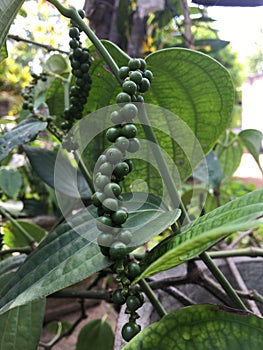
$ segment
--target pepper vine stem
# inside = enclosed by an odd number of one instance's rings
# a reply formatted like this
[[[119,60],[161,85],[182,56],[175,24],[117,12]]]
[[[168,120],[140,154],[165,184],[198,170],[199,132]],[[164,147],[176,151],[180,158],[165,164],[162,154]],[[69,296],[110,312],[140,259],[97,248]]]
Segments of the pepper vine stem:
[[[75,8],[71,7],[67,8],[62,5],[56,0],[46,0],[54,5],[63,16],[70,18],[82,29],[97,49],[107,64],[119,83],[122,84],[122,82],[118,75],[119,70],[118,66],[105,47],[100,40],[90,28],[85,23]],[[164,180],[165,184],[169,190],[169,194],[173,205],[179,205],[180,209],[182,210],[181,221],[190,222],[188,214],[181,201],[177,190],[164,158],[159,148],[159,152],[153,152]],[[238,295],[226,279],[226,278],[206,252],[203,252],[200,257],[229,296],[241,309],[247,310],[247,309]],[[158,141],[150,124],[145,110],[143,107],[142,113],[139,113],[140,117],[139,117],[147,139],[158,145]],[[146,281],[142,282],[142,283],[147,285]]]
[[[158,314],[159,314],[160,318],[161,318],[167,314],[163,307],[159,301],[151,288],[147,282],[143,279],[138,282],[138,283],[148,298]]]
[[[88,37],[97,49],[105,61],[116,78],[120,83],[122,82],[118,75],[119,69],[118,65],[116,63],[100,40],[90,28],[83,20],[77,11],[74,7],[67,8],[65,7],[56,0],[46,0],[55,6],[62,15],[68,18],[71,18]]]

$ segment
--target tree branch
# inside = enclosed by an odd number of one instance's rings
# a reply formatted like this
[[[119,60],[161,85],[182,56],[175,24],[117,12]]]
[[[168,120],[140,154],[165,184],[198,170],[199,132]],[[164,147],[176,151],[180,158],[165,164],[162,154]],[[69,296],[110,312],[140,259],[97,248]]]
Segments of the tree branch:
[[[54,51],[55,51],[66,54],[67,54],[68,56],[69,52],[56,48],[52,47],[54,46],[39,43],[35,41],[23,38],[17,35],[8,34],[7,39],[12,40],[14,40],[20,42],[20,41],[31,44],[35,46],[37,46],[43,48],[49,52]]]

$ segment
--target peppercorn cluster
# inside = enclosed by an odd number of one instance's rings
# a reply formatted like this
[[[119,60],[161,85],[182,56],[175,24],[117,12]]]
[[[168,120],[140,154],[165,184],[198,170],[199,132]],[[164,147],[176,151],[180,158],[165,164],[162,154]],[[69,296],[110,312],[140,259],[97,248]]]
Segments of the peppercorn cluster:
[[[24,99],[24,101],[22,105],[22,108],[25,110],[29,110],[33,115],[35,114],[34,109],[34,90],[39,80],[43,81],[43,82],[47,81],[47,77],[46,73],[37,74],[33,72],[31,72],[32,80],[30,84],[24,88],[24,89],[21,94]]]
[[[89,71],[91,63],[90,54],[88,48],[83,48],[80,40],[80,36],[81,30],[75,23],[71,22],[71,27],[69,31],[70,40],[69,44],[71,51],[69,56],[70,64],[71,62],[72,73],[75,78],[75,85],[71,86],[70,91],[69,101],[70,103],[69,107],[64,110],[63,117],[64,121],[62,122],[61,127],[64,130],[70,130],[72,126],[74,121],[82,118],[83,114],[84,107],[87,102],[88,96],[91,88],[92,80]],[[82,12],[78,12],[83,16]]]
[[[140,266],[134,261],[129,261],[128,255],[132,244],[132,232],[122,226],[128,218],[128,211],[123,205],[122,188],[121,183],[132,170],[133,166],[132,161],[129,159],[128,154],[138,152],[140,145],[140,141],[136,138],[137,132],[134,120],[138,114],[138,110],[136,103],[145,101],[141,94],[147,91],[153,78],[152,72],[146,69],[146,62],[142,59],[130,59],[127,66],[121,67],[119,71],[119,78],[123,81],[122,86],[122,91],[116,96],[116,102],[120,109],[111,112],[111,120],[114,125],[107,130],[106,134],[107,140],[113,143],[104,154],[100,156],[97,162],[94,180],[95,192],[92,198],[98,214],[97,223],[97,227],[100,232],[98,236],[97,241],[102,253],[107,256],[115,262],[115,271],[117,274],[117,280],[121,287],[113,292],[112,300],[117,305],[122,305],[126,303],[126,312],[130,315],[129,322],[124,325],[122,331],[123,338],[127,341],[131,340],[140,330],[140,326],[135,322],[139,316],[136,310],[142,306],[143,302],[143,297],[141,293],[137,292],[135,293],[130,290],[131,281],[137,277],[140,273]]]

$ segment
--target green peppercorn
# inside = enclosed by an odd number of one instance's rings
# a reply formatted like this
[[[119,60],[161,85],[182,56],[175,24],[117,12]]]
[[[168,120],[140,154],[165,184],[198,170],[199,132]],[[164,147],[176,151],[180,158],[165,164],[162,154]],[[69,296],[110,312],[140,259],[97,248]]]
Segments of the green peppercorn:
[[[128,139],[126,137],[122,136],[118,137],[115,141],[115,146],[119,149],[124,152],[125,151],[128,149],[129,145],[130,144]]]
[[[134,81],[136,84],[140,84],[142,80],[142,76],[143,77],[141,72],[137,71],[132,71],[130,74],[130,80]]]
[[[146,66],[146,61],[144,59],[140,58],[139,61],[140,59],[140,68],[143,72],[145,70]]]
[[[113,198],[107,198],[102,202],[102,206],[105,212],[108,213],[116,212],[118,209],[118,200]]]
[[[117,178],[121,179],[125,176],[130,172],[129,165],[125,162],[121,162],[119,163],[115,166],[113,173],[114,173],[114,174]]]
[[[118,105],[122,106],[123,104],[131,102],[131,97],[128,93],[124,92],[122,92],[118,94],[116,98],[116,101]]]
[[[106,133],[107,140],[108,139],[110,142],[114,142],[120,134],[120,130],[118,128],[112,127],[108,129]]]
[[[142,80],[139,86],[139,91],[141,92],[145,92],[149,89],[150,85],[150,81],[146,78],[142,78]]]
[[[128,215],[127,211],[123,209],[120,209],[118,210],[112,214],[111,218],[113,222],[117,225],[121,225],[122,224],[127,220],[128,216]]]
[[[101,192],[95,192],[92,196],[91,198],[94,205],[94,206],[99,207],[103,206],[102,205],[103,200],[105,199],[105,195]]]
[[[97,242],[100,246],[109,247],[111,246],[114,240],[114,238],[112,234],[108,233],[102,233],[104,232],[100,233],[98,237],[97,238]]]
[[[113,260],[122,259],[128,254],[127,247],[123,242],[115,241],[111,246],[109,252],[110,256]]]
[[[124,82],[122,86],[123,91],[129,94],[130,95],[132,95],[136,93],[137,91],[137,84],[135,82],[127,80],[127,81]]]
[[[80,34],[79,31],[80,30],[76,27],[71,27],[69,31],[69,36],[72,38],[78,38]]]
[[[79,42],[75,39],[71,39],[69,43],[70,48],[73,49],[77,49],[79,46]]]
[[[123,106],[120,112],[123,117],[124,121],[128,122],[132,122],[133,120],[136,116],[138,112],[138,111],[137,107],[133,104],[132,103],[128,103],[124,106]]]
[[[117,163],[121,161],[123,157],[123,154],[118,148],[112,147],[108,149],[106,153],[106,159],[111,163]]]
[[[133,280],[140,275],[140,266],[135,262],[131,262],[126,266],[127,272],[127,276],[132,280]]]
[[[136,70],[141,68],[141,63],[140,59],[134,58],[133,58],[129,60],[128,65],[129,69],[132,70]]]
[[[143,76],[149,80],[149,82],[152,82],[153,78],[153,74],[150,70],[146,70],[143,72]]]
[[[137,309],[141,307],[141,303],[140,299],[133,295],[130,296],[129,295],[126,301],[126,305],[128,310],[132,312],[137,310]]]
[[[118,74],[120,78],[121,79],[123,80],[127,77],[130,70],[129,67],[125,66],[122,66],[119,70]]]
[[[98,230],[102,231],[103,232],[112,232],[112,228],[113,224],[111,218],[106,216],[101,216],[97,218],[97,226]]]
[[[100,189],[103,189],[104,188],[106,184],[110,182],[110,178],[107,176],[100,174],[102,173],[97,173],[99,174],[96,174],[94,182],[96,187]]]
[[[120,135],[124,136],[129,139],[133,139],[136,135],[137,133],[137,129],[135,125],[133,124],[126,124],[121,128],[120,133]]]
[[[127,246],[132,240],[132,235],[131,231],[127,230],[123,230],[123,229],[119,232],[118,236],[118,240],[126,244]]]
[[[138,324],[135,323],[130,321],[123,326],[122,331],[122,336],[124,340],[128,342],[129,341],[134,337],[140,332],[141,328]]]
[[[115,183],[111,183],[107,184],[104,188],[104,194],[106,197],[110,197],[113,198],[118,197],[121,193],[121,189],[120,185],[119,185]]]
[[[134,139],[130,139],[130,144],[127,150],[128,152],[133,153],[137,152],[138,151],[140,147],[140,143],[138,139],[136,138],[132,138]]]
[[[115,124],[121,124],[123,120],[122,117],[122,116],[118,111],[114,111],[111,113],[111,117],[110,117],[112,122]]]
[[[107,162],[104,163],[99,167],[99,171],[102,175],[111,176],[113,171],[113,167],[111,163]]]
[[[118,289],[114,291],[112,295],[112,300],[115,305],[121,305],[125,304],[126,300],[126,296],[124,294],[122,289]]]

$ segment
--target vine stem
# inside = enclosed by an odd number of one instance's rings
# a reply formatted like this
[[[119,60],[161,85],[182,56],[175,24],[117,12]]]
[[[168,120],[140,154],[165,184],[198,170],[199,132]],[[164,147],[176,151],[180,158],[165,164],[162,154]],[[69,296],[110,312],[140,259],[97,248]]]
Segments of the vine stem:
[[[67,8],[65,7],[56,0],[46,0],[55,6],[62,15],[68,18],[71,18],[88,37],[97,49],[103,58],[118,81],[118,82],[122,82],[118,75],[119,69],[118,65],[116,63],[100,40],[90,28],[83,20],[76,9],[73,7]]]
[[[143,279],[138,282],[142,290],[146,295],[155,309],[158,314],[159,314],[160,318],[161,318],[167,314],[167,313],[149,285],[144,279]]]
[[[205,254],[203,253],[199,255],[201,257],[203,262],[204,262],[211,272],[212,273],[228,295],[238,308],[248,311],[249,311],[245,305],[231,285],[227,279],[222,273],[220,270],[207,253]]]
[[[34,239],[19,223],[10,215],[2,208],[0,206],[0,214],[1,214],[12,223],[12,225],[16,227],[22,235],[24,237],[31,248],[34,248],[35,244],[35,240]]]
[[[122,82],[118,75],[119,70],[118,66],[105,47],[95,34],[85,23],[75,8],[71,7],[67,8],[57,1],[59,0],[46,0],[54,5],[63,16],[70,18],[82,29],[97,49],[107,64],[119,83],[123,83]],[[168,168],[164,158],[159,147],[156,147],[160,151],[153,152],[164,180],[165,184],[169,190],[169,194],[173,205],[179,205],[180,209],[182,210],[181,221],[184,220],[190,224],[190,220],[188,214],[182,203],[174,182]],[[242,301],[217,266],[205,251],[204,253],[200,254],[200,257],[228,295],[241,309],[247,310]],[[150,124],[145,109],[143,108],[143,112],[139,118],[142,122],[142,126],[144,130],[147,139],[153,142],[158,146],[158,141]],[[147,285],[145,280],[142,285]]]

